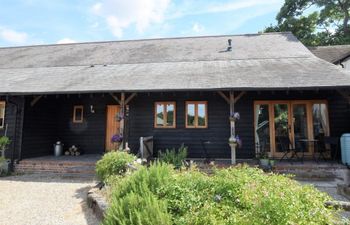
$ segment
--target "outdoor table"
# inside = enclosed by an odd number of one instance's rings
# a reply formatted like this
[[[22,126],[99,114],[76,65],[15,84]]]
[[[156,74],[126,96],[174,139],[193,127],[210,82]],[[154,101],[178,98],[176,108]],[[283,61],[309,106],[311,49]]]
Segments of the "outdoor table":
[[[311,149],[309,148],[313,145],[315,149],[314,150],[313,157],[315,161],[317,161],[315,157],[315,152],[316,152],[315,150],[318,146],[318,140],[314,139],[300,139],[297,141],[304,143],[306,148],[307,149]],[[303,148],[302,150],[302,161],[304,158],[304,152],[305,152]]]

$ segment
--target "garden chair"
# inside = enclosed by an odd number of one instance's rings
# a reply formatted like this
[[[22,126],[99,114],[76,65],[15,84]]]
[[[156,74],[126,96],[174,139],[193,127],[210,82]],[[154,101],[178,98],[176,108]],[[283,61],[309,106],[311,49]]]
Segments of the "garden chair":
[[[287,159],[291,161],[295,156],[297,160],[298,159],[299,159],[297,152],[295,148],[293,148],[293,145],[288,136],[277,136],[278,143],[277,143],[281,149],[284,154],[283,155],[280,160],[281,162],[283,159]],[[288,154],[291,154],[289,158],[288,155]]]

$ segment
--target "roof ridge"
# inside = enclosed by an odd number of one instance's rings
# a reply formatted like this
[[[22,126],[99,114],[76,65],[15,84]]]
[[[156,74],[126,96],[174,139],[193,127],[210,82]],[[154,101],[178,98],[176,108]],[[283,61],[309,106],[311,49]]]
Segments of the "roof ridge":
[[[125,63],[104,64],[94,64],[76,65],[72,65],[52,66],[28,67],[0,67],[0,70],[13,69],[29,69],[48,68],[55,68],[76,67],[90,67],[92,68],[96,66],[106,66],[106,67],[110,66],[127,65],[148,64],[152,64],[173,63],[184,63],[205,62],[221,62],[242,61],[252,61],[267,60],[271,60],[292,59],[311,59],[315,58],[319,59],[319,58],[312,55],[309,56],[281,57],[259,58],[249,58],[229,59],[225,60],[221,59],[217,60],[191,60],[185,61],[181,60],[175,61],[153,62],[145,62]]]
[[[133,39],[119,40],[99,41],[78,42],[74,43],[54,44],[44,44],[32,45],[14,46],[10,46],[0,47],[0,51],[2,49],[9,49],[38,47],[59,46],[76,45],[95,44],[112,43],[133,42],[149,41],[160,40],[171,40],[197,38],[201,38],[222,37],[243,36],[250,36],[271,35],[292,34],[291,32],[290,32],[271,32],[267,33],[253,33],[239,34],[235,34],[229,35],[231,34],[223,35],[213,35],[193,36],[173,37],[153,38]]]

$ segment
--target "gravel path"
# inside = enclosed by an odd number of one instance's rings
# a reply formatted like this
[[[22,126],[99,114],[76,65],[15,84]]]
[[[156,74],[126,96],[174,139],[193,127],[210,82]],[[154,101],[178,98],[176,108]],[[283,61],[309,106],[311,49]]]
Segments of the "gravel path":
[[[95,184],[92,179],[87,178],[67,177],[62,177],[55,175],[43,175],[34,174],[27,175],[4,177],[0,178],[0,224],[3,225],[90,225],[100,224],[91,211],[86,205],[85,199],[87,191]]]

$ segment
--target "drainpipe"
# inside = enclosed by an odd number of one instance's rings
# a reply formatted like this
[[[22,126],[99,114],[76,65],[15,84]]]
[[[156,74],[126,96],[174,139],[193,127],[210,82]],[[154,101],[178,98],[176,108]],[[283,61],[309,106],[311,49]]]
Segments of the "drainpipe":
[[[7,102],[15,107],[15,116],[14,131],[13,146],[13,150],[11,152],[11,157],[10,170],[13,171],[14,169],[14,153],[16,149],[16,145],[17,127],[18,108],[18,104],[16,102],[9,100],[9,98],[7,95]]]

